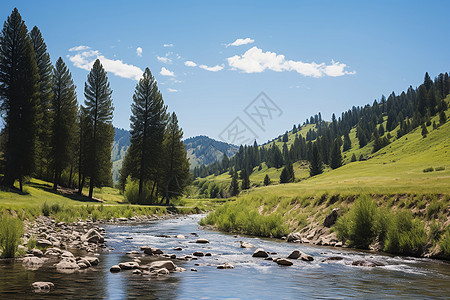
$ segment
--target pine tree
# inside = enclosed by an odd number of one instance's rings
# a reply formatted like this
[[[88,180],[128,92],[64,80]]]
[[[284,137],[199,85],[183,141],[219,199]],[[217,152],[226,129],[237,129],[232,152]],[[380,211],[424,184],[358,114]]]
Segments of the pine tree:
[[[379,128],[378,129],[378,134],[381,136],[383,136],[385,132],[383,124],[380,124]]]
[[[85,97],[85,107],[87,120],[92,129],[88,134],[87,140],[89,152],[87,154],[87,159],[88,173],[90,182],[89,189],[89,198],[93,197],[93,190],[95,186],[99,187],[109,184],[112,180],[111,169],[112,165],[110,160],[111,148],[114,136],[114,129],[112,124],[113,110],[114,110],[111,97],[112,91],[109,84],[106,73],[98,58],[94,64],[88,76],[84,91]]]
[[[267,186],[270,184],[270,178],[268,174],[266,174],[264,178],[264,185]]]
[[[422,131],[421,132],[423,138],[425,138],[427,136],[428,132],[427,128],[424,122],[421,127]]]
[[[248,172],[245,167],[241,172],[242,181],[241,188],[243,190],[249,189],[250,187],[250,181]]]
[[[132,116],[130,117],[131,125],[131,134],[130,141],[132,147],[126,155],[130,155],[129,160],[133,162],[133,167],[131,171],[131,177],[139,179],[139,202],[141,203],[146,200],[142,198],[143,188],[144,184],[150,180],[154,181],[151,194],[152,197],[156,186],[161,179],[160,174],[162,151],[162,145],[167,118],[166,108],[161,94],[157,86],[156,80],[152,75],[148,67],[136,87],[132,105]]]
[[[314,176],[322,173],[323,171],[323,166],[318,147],[317,143],[314,143],[312,150],[312,156],[310,162],[310,176]]]
[[[166,205],[169,205],[170,198],[175,197],[179,197],[183,192],[188,183],[189,173],[189,163],[184,144],[182,140],[183,136],[183,131],[178,125],[178,120],[176,114],[173,112],[169,119],[163,145],[164,160],[164,168],[162,176],[163,178],[164,196],[166,200]]]
[[[351,162],[355,162],[357,160],[356,157],[355,153],[354,152],[351,158]]]
[[[333,169],[340,168],[338,167],[342,166],[342,157],[340,148],[339,143],[335,140],[333,144],[330,156],[330,167]]]
[[[53,83],[52,72],[52,66],[45,42],[39,29],[35,25],[29,34],[34,50],[36,63],[38,68],[39,82],[39,100],[38,121],[37,125],[38,129],[37,135],[36,156],[36,169],[38,177],[49,180],[48,163],[51,159],[50,152],[51,127],[52,121],[52,112],[51,107]]]
[[[237,196],[239,194],[239,190],[238,177],[237,172],[233,172],[235,173],[232,176],[232,180],[229,188],[229,192],[231,196]]]
[[[76,87],[73,82],[71,74],[61,57],[57,61],[53,73],[53,78],[54,82],[53,89],[53,96],[50,108],[53,116],[51,126],[51,141],[50,145],[52,166],[53,170],[53,189],[56,190],[60,180],[61,172],[73,161],[76,136],[78,104],[77,103]]]
[[[285,166],[282,170],[282,171],[280,175],[280,182],[281,184],[286,183],[290,182],[289,181],[289,176],[288,171],[286,167]]]
[[[350,148],[351,150],[351,141],[348,133],[347,131],[344,135],[343,150],[344,152],[349,150]]]
[[[446,124],[444,123],[447,121],[447,117],[445,113],[445,111],[441,111],[439,114],[439,121],[440,125]]]
[[[39,87],[38,83],[39,77],[33,47],[27,32],[27,28],[16,7],[5,22],[0,37],[0,95],[1,107],[4,117],[5,125],[4,129],[5,139],[4,159],[5,163],[5,172],[2,183],[13,188],[15,180],[19,179],[20,188],[22,192],[23,182],[23,177],[29,175],[33,172],[35,164],[35,150],[37,130],[39,105],[38,92]]]

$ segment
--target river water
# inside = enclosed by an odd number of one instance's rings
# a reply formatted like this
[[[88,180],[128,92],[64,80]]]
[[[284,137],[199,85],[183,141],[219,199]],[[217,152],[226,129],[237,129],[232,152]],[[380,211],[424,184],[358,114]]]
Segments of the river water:
[[[41,268],[35,271],[27,270],[19,263],[0,262],[0,299],[312,299],[343,299],[347,298],[368,299],[387,299],[391,298],[410,299],[450,299],[450,263],[432,260],[389,256],[340,248],[322,247],[303,244],[293,244],[275,240],[232,235],[199,229],[197,223],[201,216],[191,216],[136,225],[105,225],[107,245],[115,249],[99,255],[100,264],[90,269],[72,274],[61,274],[50,268]],[[188,271],[155,278],[135,275],[130,271],[123,271],[119,273],[110,273],[109,269],[112,265],[132,260],[125,252],[136,250],[145,245],[155,246],[167,253],[173,253],[179,256],[190,255],[195,251],[209,252],[213,255],[186,262],[175,262]],[[286,257],[296,248],[316,258],[313,262],[294,261],[294,265],[287,267],[259,258],[250,257],[254,250],[240,248],[239,240],[249,242],[270,252],[276,252],[273,257]],[[52,281],[56,288],[48,294],[32,294],[30,286],[33,281]],[[373,268],[352,266],[350,262],[361,259],[381,262],[386,266]],[[194,243],[195,239],[194,232],[200,237],[208,239],[211,243],[202,245]],[[218,270],[216,266],[227,261],[234,265],[234,269]],[[326,257],[341,256],[343,260],[330,262],[322,262]],[[179,234],[185,235],[186,239],[159,237],[159,235],[175,236]],[[183,251],[172,251],[176,247],[182,247]],[[194,267],[198,272],[189,271]]]

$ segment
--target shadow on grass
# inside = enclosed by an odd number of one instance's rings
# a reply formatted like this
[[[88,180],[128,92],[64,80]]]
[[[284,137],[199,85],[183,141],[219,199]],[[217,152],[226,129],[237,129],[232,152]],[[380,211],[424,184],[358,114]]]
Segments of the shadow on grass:
[[[48,184],[44,184],[31,182],[27,184],[29,185],[28,186],[45,191],[46,192],[53,193],[53,194],[62,196],[70,199],[76,201],[88,203],[100,203],[104,202],[98,199],[92,199],[84,195],[80,195],[75,191],[77,190],[70,190],[68,189],[63,191],[59,190],[55,191],[56,190],[53,190],[52,186]]]
[[[30,195],[30,193],[25,190],[23,191],[19,191],[21,190],[15,187],[0,186],[0,190],[6,192],[14,193],[20,195]]]

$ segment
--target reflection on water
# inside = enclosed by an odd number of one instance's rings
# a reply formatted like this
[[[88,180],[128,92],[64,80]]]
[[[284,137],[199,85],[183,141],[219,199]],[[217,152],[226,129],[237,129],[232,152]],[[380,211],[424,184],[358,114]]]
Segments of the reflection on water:
[[[45,265],[36,271],[25,270],[20,263],[0,262],[0,298],[41,299],[85,298],[100,299],[220,299],[226,298],[249,299],[284,299],[317,298],[333,299],[346,298],[394,298],[413,299],[446,298],[450,293],[450,265],[444,262],[421,259],[403,258],[337,248],[320,247],[247,237],[236,238],[232,235],[197,229],[198,216],[161,221],[138,225],[107,226],[107,244],[115,249],[111,252],[100,255],[100,265],[85,271],[68,275],[59,273]],[[160,248],[166,253],[174,253],[178,255],[189,255],[198,250],[212,253],[212,257],[203,257],[196,261],[175,262],[188,271],[155,279],[133,274],[129,271],[109,273],[110,266],[132,260],[125,253],[139,248],[145,245],[151,245]],[[239,240],[247,241],[270,252],[276,252],[275,256],[287,256],[293,249],[299,249],[315,257],[313,262],[295,261],[294,266],[282,267],[270,261],[251,257],[252,249],[243,249],[239,247]],[[33,281],[50,281],[55,283],[55,290],[47,294],[32,294],[30,286]],[[352,261],[363,259],[377,261],[387,265],[384,267],[369,268],[350,266]],[[196,232],[200,236],[208,239],[211,243],[202,245],[193,243],[196,238],[190,232]],[[216,265],[229,261],[236,267],[232,270],[217,270]],[[330,262],[321,262],[329,256],[342,256],[343,260]],[[173,235],[184,234],[187,239],[165,238],[157,235]],[[176,247],[182,247],[183,251],[172,251]],[[199,272],[190,272],[190,268],[196,268]]]

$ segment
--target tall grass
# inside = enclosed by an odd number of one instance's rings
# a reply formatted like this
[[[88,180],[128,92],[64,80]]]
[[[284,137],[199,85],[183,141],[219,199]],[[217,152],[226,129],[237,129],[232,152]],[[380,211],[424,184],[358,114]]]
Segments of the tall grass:
[[[6,258],[14,258],[17,251],[20,240],[23,233],[23,223],[20,219],[9,214],[5,212],[0,216],[0,247],[2,251],[2,256]]]

